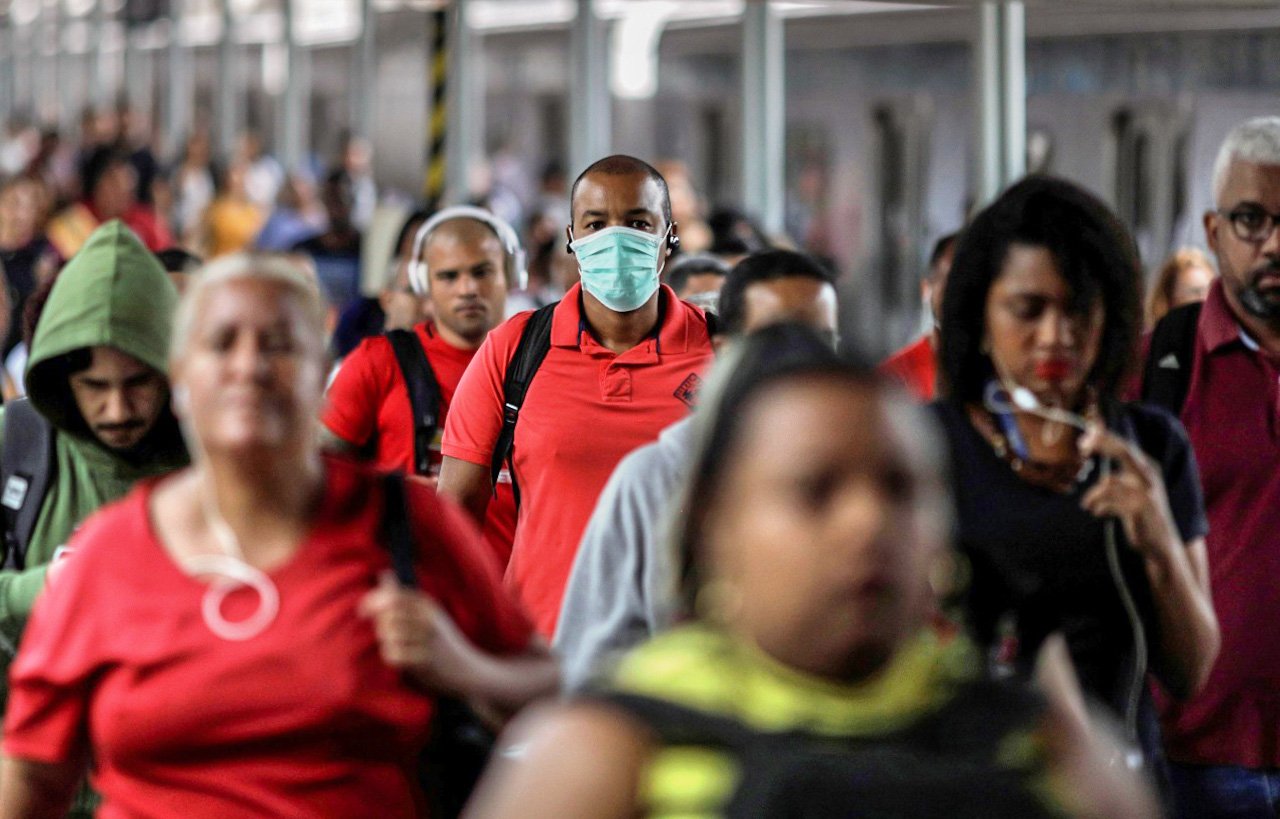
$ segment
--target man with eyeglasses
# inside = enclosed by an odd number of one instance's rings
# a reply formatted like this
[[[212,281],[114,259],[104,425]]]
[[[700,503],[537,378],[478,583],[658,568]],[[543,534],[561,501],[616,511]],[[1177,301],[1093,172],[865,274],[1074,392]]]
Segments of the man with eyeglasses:
[[[1221,650],[1207,684],[1198,694],[1178,703],[1164,698],[1161,720],[1178,817],[1275,817],[1280,806],[1280,548],[1280,229],[1280,116],[1247,120],[1233,129],[1221,146],[1214,169],[1215,208],[1204,215],[1207,243],[1216,255],[1220,272],[1203,306],[1180,307],[1187,343],[1180,354],[1160,345],[1161,324],[1153,333],[1143,394],[1156,399],[1155,381],[1175,374],[1186,397],[1161,398],[1184,422],[1200,467],[1210,527],[1207,544],[1214,603],[1221,630]],[[1161,322],[1166,329],[1180,320],[1172,313]]]

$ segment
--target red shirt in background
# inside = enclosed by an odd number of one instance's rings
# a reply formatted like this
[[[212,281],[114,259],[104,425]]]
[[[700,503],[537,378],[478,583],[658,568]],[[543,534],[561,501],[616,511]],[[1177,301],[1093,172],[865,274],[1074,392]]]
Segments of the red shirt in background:
[[[1207,684],[1199,694],[1180,703],[1163,698],[1162,722],[1166,748],[1172,760],[1195,764],[1280,769],[1280,629],[1275,628],[1280,599],[1280,364],[1256,349],[1230,311],[1219,280],[1214,281],[1200,317],[1188,396],[1181,414],[1199,464],[1209,523],[1207,546],[1213,600],[1221,631],[1221,648]]]
[[[516,479],[521,493],[518,527],[506,579],[545,637],[553,636],[565,585],[584,529],[600,493],[619,460],[630,451],[657,438],[659,431],[687,414],[713,352],[704,313],[678,299],[668,286],[661,286],[662,316],[657,334],[620,355],[599,344],[588,329],[581,311],[580,285],[575,285],[554,310],[550,350],[532,381],[516,429],[513,453]],[[531,314],[527,312],[515,316],[491,332],[459,385],[453,408],[445,425],[444,455],[487,467],[502,425],[504,374]]]
[[[363,447],[373,441],[374,463],[380,469],[412,473],[414,466],[414,443],[412,409],[407,387],[391,344],[384,335],[364,339],[344,360],[328,391],[322,422],[335,435],[354,446]],[[457,385],[476,351],[456,348],[439,335],[432,321],[416,325],[414,331],[422,345],[440,389],[441,424],[432,447],[431,462],[433,473],[437,474],[441,460],[440,437]],[[496,496],[489,506],[484,532],[486,541],[504,565],[510,556],[516,521],[516,507],[510,482],[507,476],[505,481],[500,479]]]
[[[935,399],[937,371],[936,358],[930,335],[925,335],[893,354],[880,365],[879,370],[884,374],[900,382],[915,396],[923,402],[929,402]]]
[[[88,520],[71,542],[77,547],[58,582],[38,600],[13,668],[3,744],[5,754],[39,762],[64,763],[91,748],[96,765],[91,779],[105,799],[99,817],[154,816],[212,817],[418,815],[417,763],[434,702],[382,661],[370,621],[357,615],[357,604],[389,566],[389,554],[377,541],[383,505],[379,480],[363,467],[327,458],[325,495],[311,533],[290,561],[269,574],[279,593],[279,614],[261,634],[239,643],[220,639],[209,630],[200,613],[207,586],[179,569],[151,529],[148,506],[154,483],[145,484]],[[532,634],[530,623],[502,590],[499,568],[464,513],[412,481],[407,490],[418,547],[420,586],[447,610],[465,635],[488,653],[523,652]],[[229,620],[242,619],[257,608],[256,594],[244,588],[232,593],[222,608]]]

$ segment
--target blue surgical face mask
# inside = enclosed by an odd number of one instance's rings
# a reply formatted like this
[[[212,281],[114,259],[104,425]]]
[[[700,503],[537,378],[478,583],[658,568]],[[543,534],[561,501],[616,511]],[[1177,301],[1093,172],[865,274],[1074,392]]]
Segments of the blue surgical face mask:
[[[577,259],[583,288],[609,309],[618,312],[633,311],[645,304],[658,288],[661,268],[659,258],[667,234],[657,235],[630,228],[618,226],[604,229],[580,239],[575,239],[569,244]]]

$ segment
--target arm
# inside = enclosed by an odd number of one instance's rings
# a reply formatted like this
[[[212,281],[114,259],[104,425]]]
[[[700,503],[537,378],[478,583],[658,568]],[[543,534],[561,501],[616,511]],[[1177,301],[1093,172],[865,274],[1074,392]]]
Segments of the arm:
[[[642,772],[653,750],[648,736],[628,721],[600,706],[584,705],[555,706],[520,718],[502,737],[499,750],[463,816],[470,818],[520,816],[526,819],[550,819],[569,816],[585,819],[628,819],[637,815],[636,805]]]
[[[1100,454],[1117,462],[1119,468],[1098,483],[1082,498],[1082,507],[1100,517],[1117,517],[1131,546],[1142,555],[1152,592],[1161,638],[1153,653],[1155,673],[1171,694],[1182,699],[1199,691],[1208,677],[1220,645],[1219,629],[1210,596],[1205,545],[1202,537],[1184,545],[1174,522],[1159,466],[1135,445],[1108,431],[1094,429],[1080,440],[1085,455]]]
[[[484,712],[496,713],[504,720],[535,699],[555,693],[559,683],[558,667],[545,646],[535,638],[522,653],[500,656],[484,652],[468,639],[440,605],[419,590],[401,588],[389,576],[362,601],[360,613],[373,620],[383,658],[391,666],[403,670],[411,681],[423,689],[473,701]]]
[[[321,449],[346,455],[354,456],[359,453],[359,447],[336,434],[322,422],[318,424],[319,431],[318,435]]]
[[[45,587],[49,564],[42,564],[22,570],[12,570],[0,571],[0,625],[21,624],[29,617],[36,600]]]
[[[1156,819],[1160,815],[1150,790],[1138,774],[1116,761],[1120,753],[1119,746],[1105,730],[1087,730],[1057,706],[1052,703],[1041,731],[1048,758],[1050,791],[1059,798],[1069,815],[1078,819]]]
[[[44,817],[65,816],[70,806],[76,787],[84,771],[84,765],[79,761],[49,764],[6,755],[0,763],[0,819],[40,819]]]
[[[446,455],[442,462],[438,485],[438,492],[456,502],[468,512],[477,525],[483,526],[486,518],[487,508],[494,491],[490,467],[474,463]]]

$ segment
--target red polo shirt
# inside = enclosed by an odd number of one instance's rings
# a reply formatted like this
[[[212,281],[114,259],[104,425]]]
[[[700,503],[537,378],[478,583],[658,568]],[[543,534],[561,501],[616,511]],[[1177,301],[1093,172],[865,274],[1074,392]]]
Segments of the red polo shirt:
[[[522,501],[507,581],[533,618],[538,631],[549,639],[554,633],[564,588],[581,537],[599,494],[618,461],[630,451],[655,439],[661,430],[688,413],[701,376],[713,353],[703,311],[679,300],[668,286],[661,286],[662,317],[657,334],[620,355],[601,345],[588,329],[581,310],[580,285],[575,285],[554,310],[550,351],[532,381],[516,429],[513,456]],[[492,331],[461,381],[444,429],[444,455],[487,467],[501,428],[505,371],[532,312],[524,312]]]
[[[414,458],[413,421],[408,390],[390,342],[382,334],[366,339],[345,358],[327,394],[321,421],[334,435],[359,448],[374,442],[374,464],[380,469],[412,473]],[[414,328],[440,388],[441,417],[446,419],[458,382],[477,351],[455,348],[437,332],[433,322],[424,322]],[[483,535],[504,566],[510,555],[516,520],[515,502],[509,481],[500,481],[496,499],[490,505]],[[439,430],[432,446],[431,467],[437,473],[441,459]]]
[[[937,369],[935,354],[930,335],[926,334],[889,357],[879,367],[880,371],[903,384],[911,393],[923,402],[934,401]]]
[[[1166,702],[1161,714],[1169,758],[1189,763],[1267,768],[1280,768],[1280,630],[1275,626],[1280,609],[1280,365],[1258,350],[1230,312],[1219,279],[1212,285],[1200,318],[1189,392],[1181,417],[1187,429],[1200,469],[1210,528],[1207,540],[1212,592],[1222,638],[1221,650],[1204,691],[1183,703]]]

